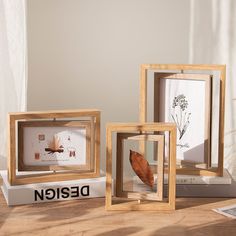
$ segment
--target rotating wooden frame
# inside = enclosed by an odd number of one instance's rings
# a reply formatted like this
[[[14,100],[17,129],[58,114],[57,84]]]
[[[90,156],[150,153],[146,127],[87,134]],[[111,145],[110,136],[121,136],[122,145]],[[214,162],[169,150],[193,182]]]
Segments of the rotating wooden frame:
[[[175,203],[176,187],[175,185],[176,181],[175,177],[176,171],[176,144],[176,125],[172,123],[108,123],[106,129],[106,209],[109,210],[175,210]],[[168,177],[168,202],[155,202],[151,201],[145,202],[138,202],[137,200],[114,204],[112,200],[112,136],[113,132],[118,133],[117,160],[118,162],[116,167],[118,171],[117,176],[118,177],[117,182],[118,186],[116,187],[118,196],[123,196],[128,197],[129,193],[122,191],[122,176],[121,172],[123,168],[121,160],[121,153],[120,146],[123,138],[126,138],[127,134],[135,131],[137,136],[140,132],[146,135],[147,132],[163,132],[168,130],[170,141],[169,156]],[[131,194],[130,197],[134,197],[135,196]],[[142,138],[140,142],[144,142]],[[137,197],[141,197],[138,193]],[[126,134],[119,134],[121,133],[126,133]]]
[[[172,70],[178,70],[182,72],[187,70],[192,71],[216,71],[220,73],[220,77],[219,106],[219,131],[218,152],[218,167],[208,169],[192,168],[177,168],[176,171],[177,174],[184,174],[208,176],[223,176],[224,162],[224,123],[225,101],[225,89],[226,69],[226,65],[201,65],[171,64],[141,64],[140,87],[140,122],[147,122],[147,74],[149,70],[160,70],[165,71]],[[141,145],[141,150],[145,150],[144,144]]]
[[[82,110],[70,110],[56,111],[34,112],[9,113],[8,120],[9,133],[8,148],[8,180],[11,185],[28,184],[44,182],[63,181],[68,180],[72,180],[76,179],[98,177],[100,174],[100,111],[93,109],[87,109]],[[30,121],[34,120],[38,122],[47,120],[64,119],[78,119],[89,117],[93,125],[90,129],[94,129],[94,153],[92,158],[94,158],[93,162],[94,164],[90,171],[84,170],[72,170],[56,172],[45,173],[35,174],[23,174],[17,175],[16,165],[17,163],[17,152],[18,146],[17,136],[18,122],[25,121]]]

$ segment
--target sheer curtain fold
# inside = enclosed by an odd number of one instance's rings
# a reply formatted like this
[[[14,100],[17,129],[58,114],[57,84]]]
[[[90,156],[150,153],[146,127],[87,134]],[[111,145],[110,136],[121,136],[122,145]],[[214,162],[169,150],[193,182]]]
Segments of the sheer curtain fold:
[[[226,75],[226,90],[225,113],[225,166],[231,173],[236,180],[236,79],[235,81],[236,73],[236,16],[236,0],[230,0],[224,1],[218,0],[190,0],[190,24],[189,37],[190,41],[189,46],[189,63],[226,64],[227,68]]]
[[[6,166],[7,126],[7,112],[24,111],[26,106],[26,13],[26,8],[25,0],[0,0],[0,168],[5,170]]]

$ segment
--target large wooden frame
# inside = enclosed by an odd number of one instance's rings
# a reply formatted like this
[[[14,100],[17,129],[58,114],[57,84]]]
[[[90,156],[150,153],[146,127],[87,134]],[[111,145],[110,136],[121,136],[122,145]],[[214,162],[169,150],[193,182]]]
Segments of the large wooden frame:
[[[89,110],[83,109],[85,110],[70,110],[56,111],[34,112],[9,113],[8,118],[9,135],[8,148],[8,179],[10,184],[12,185],[27,184],[45,182],[61,181],[85,178],[98,177],[100,174],[100,110]],[[92,159],[94,159],[94,167],[90,171],[78,170],[61,171],[55,172],[35,174],[27,174],[17,175],[16,165],[17,163],[17,134],[18,122],[23,121],[36,121],[51,120],[62,119],[88,119],[92,121],[92,125],[91,129],[94,129],[94,151]]]
[[[109,210],[175,210],[176,181],[175,177],[176,171],[176,144],[176,125],[172,123],[108,123],[106,129],[106,209]],[[146,134],[148,132],[163,132],[168,130],[170,141],[169,157],[168,174],[168,202],[156,202],[150,201],[141,203],[136,200],[114,204],[112,202],[112,135],[114,132],[119,133],[130,133],[134,132],[142,134]],[[121,177],[119,181],[120,183]],[[120,187],[117,188],[120,189]]]
[[[88,171],[88,172],[92,170],[94,162],[93,163],[93,158],[91,158],[91,139],[93,138],[91,135],[91,121],[19,121],[18,124],[18,171],[47,171],[54,170],[52,171],[61,170],[81,170]],[[82,128],[86,130],[86,164],[80,165],[63,165],[63,166],[55,164],[55,165],[50,164],[48,165],[27,165],[24,161],[25,152],[24,147],[24,129],[29,127],[32,128],[48,127],[46,128],[50,129],[52,127],[69,127]]]
[[[145,123],[147,120],[147,74],[149,70],[171,71],[176,70],[181,72],[186,71],[216,71],[220,73],[220,87],[219,98],[220,102],[219,113],[219,134],[218,157],[218,167],[214,168],[206,169],[197,169],[195,168],[191,169],[179,168],[176,170],[177,174],[188,174],[212,176],[223,176],[224,162],[224,124],[225,102],[225,89],[226,69],[226,65],[201,65],[171,64],[142,64],[140,73],[140,122]],[[141,149],[143,150],[145,149],[144,144],[141,144]]]
[[[160,84],[160,80],[163,79],[175,80],[198,81],[204,81],[205,83],[205,117],[204,138],[204,160],[203,164],[205,164],[208,169],[211,165],[211,117],[212,111],[211,107],[212,89],[212,77],[211,75],[203,74],[185,74],[171,73],[155,72],[154,77],[154,91],[158,91],[158,93],[154,92],[154,122],[164,122],[166,121],[160,119],[160,88],[161,90]],[[178,155],[177,158],[178,160]]]

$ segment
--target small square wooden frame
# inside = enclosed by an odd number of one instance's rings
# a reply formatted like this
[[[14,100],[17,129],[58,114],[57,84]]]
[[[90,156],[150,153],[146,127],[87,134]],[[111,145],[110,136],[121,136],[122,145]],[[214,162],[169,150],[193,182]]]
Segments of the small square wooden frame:
[[[108,123],[106,129],[106,209],[109,210],[173,210],[175,209],[176,181],[176,144],[176,125],[172,123],[112,123]],[[168,130],[169,134],[170,143],[168,174],[168,201],[166,202],[151,201],[139,203],[136,201],[132,201],[121,203],[116,204],[112,204],[112,133],[114,132],[118,133],[137,132],[141,133],[154,132],[163,132]],[[118,178],[116,181],[118,185],[118,195],[121,196],[127,195],[126,192],[124,194],[120,191],[122,187],[122,179],[121,175],[122,165],[120,154],[118,154],[117,161]],[[119,146],[117,146],[117,152],[121,151]],[[119,143],[121,141],[117,140]]]
[[[201,65],[179,64],[141,64],[140,75],[140,122],[143,123],[147,122],[147,85],[148,71],[151,70],[174,71],[172,70],[187,71],[185,70],[194,71],[218,71],[220,74],[220,84],[219,101],[220,105],[219,110],[219,126],[218,159],[218,167],[214,168],[206,169],[197,169],[180,168],[176,169],[176,173],[179,174],[201,175],[204,176],[223,176],[224,164],[224,129],[225,97],[225,89],[226,69],[226,65]],[[141,146],[141,150],[145,150],[144,143]]]
[[[35,112],[9,113],[8,120],[8,130],[9,135],[8,138],[8,178],[10,185],[28,184],[44,182],[62,181],[69,180],[86,178],[97,177],[100,175],[100,111],[95,109],[91,110],[89,109],[87,110],[69,110],[57,111]],[[37,174],[17,175],[16,171],[17,149],[16,151],[17,139],[17,135],[18,121],[29,121],[36,120],[39,122],[40,120],[59,119],[73,118],[76,119],[84,117],[89,117],[94,123],[95,134],[94,137],[94,168],[89,171],[72,170],[63,172],[58,172]]]

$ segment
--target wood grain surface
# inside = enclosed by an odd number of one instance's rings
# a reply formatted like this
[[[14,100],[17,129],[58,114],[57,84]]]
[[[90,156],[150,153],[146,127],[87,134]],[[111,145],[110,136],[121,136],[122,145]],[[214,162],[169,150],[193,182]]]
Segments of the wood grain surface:
[[[216,213],[211,210],[212,208],[221,207],[231,204],[236,204],[236,199],[192,198],[177,198],[175,211],[164,212],[114,211],[105,211],[105,199],[101,198],[84,200],[75,200],[11,207],[7,207],[6,202],[0,190],[0,235],[3,236],[54,235],[59,236],[66,235],[87,236],[92,235],[101,236],[140,235],[144,236],[167,235],[177,236],[206,235],[230,235],[236,235],[236,220],[230,219]]]

